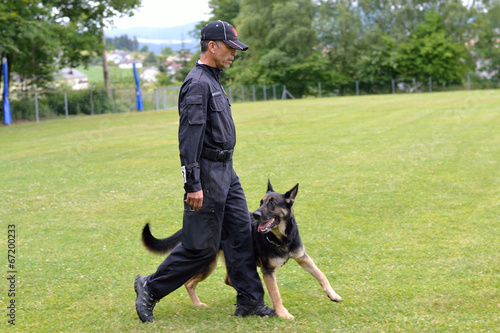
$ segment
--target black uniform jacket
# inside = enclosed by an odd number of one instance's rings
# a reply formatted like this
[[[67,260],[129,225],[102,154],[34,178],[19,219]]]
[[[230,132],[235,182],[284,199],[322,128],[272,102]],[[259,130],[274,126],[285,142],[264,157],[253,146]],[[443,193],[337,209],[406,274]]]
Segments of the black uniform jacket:
[[[234,123],[232,117],[229,99],[220,83],[219,76],[222,71],[217,68],[198,63],[187,76],[180,90],[178,106],[180,119],[179,124],[179,143],[180,157],[184,178],[184,187],[187,193],[202,190],[200,179],[199,161],[203,148],[222,150],[228,150],[233,149],[236,143],[236,136]]]

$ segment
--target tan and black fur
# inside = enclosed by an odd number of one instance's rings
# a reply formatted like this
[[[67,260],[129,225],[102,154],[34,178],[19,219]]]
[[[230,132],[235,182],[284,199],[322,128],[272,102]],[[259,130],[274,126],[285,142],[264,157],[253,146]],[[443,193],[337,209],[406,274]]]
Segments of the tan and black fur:
[[[320,271],[311,258],[306,254],[304,245],[301,240],[293,212],[293,206],[298,190],[298,184],[284,194],[275,192],[269,180],[266,194],[261,201],[260,206],[253,214],[252,232],[257,263],[261,270],[265,284],[272,302],[274,310],[279,317],[290,319],[294,318],[283,305],[276,278],[277,269],[282,266],[292,257],[298,264],[318,280],[321,286],[331,300],[339,303],[343,299],[333,290],[324,274]],[[155,253],[168,253],[182,240],[182,229],[171,236],[163,239],[158,239],[151,235],[148,223],[143,229],[142,238],[143,242],[147,249]],[[185,286],[192,301],[195,306],[207,306],[199,300],[196,292],[196,286],[213,272],[216,266],[217,257],[212,263],[190,279]],[[226,284],[232,285],[226,275]]]

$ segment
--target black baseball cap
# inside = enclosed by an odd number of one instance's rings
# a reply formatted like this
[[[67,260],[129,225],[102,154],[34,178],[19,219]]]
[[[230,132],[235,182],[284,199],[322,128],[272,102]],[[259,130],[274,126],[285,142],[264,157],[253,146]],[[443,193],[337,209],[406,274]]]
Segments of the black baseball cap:
[[[221,40],[225,43],[230,47],[234,49],[245,51],[248,49],[248,46],[238,40],[236,29],[232,25],[226,22],[219,20],[217,21],[213,21],[207,24],[201,31],[201,40]]]

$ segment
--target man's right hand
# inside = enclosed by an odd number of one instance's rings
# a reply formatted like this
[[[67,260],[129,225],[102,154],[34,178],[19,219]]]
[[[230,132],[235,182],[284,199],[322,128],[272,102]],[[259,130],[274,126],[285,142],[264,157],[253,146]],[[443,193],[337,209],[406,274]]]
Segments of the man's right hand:
[[[203,202],[203,191],[201,190],[197,192],[187,193],[186,203],[193,209],[196,210],[200,210],[202,206]]]

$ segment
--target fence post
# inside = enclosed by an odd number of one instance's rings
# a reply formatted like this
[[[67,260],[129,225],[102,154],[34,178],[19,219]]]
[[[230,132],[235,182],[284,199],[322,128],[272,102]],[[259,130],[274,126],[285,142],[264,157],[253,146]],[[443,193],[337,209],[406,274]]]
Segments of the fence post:
[[[233,101],[232,97],[232,93],[231,86],[228,86],[229,94],[229,100],[232,102]]]
[[[395,80],[393,79],[391,79],[392,90],[392,94],[395,94]]]
[[[90,99],[91,111],[91,115],[94,115],[94,111],[93,98],[93,92],[94,91],[90,90]]]
[[[318,84],[319,98],[323,97],[322,96],[321,86],[321,82],[319,83]]]
[[[245,101],[244,96],[244,87],[245,86],[241,85],[241,89],[242,103],[246,102]]]
[[[166,104],[165,88],[163,88],[162,91],[163,105],[163,109],[165,110],[167,109]]]
[[[357,79],[355,83],[356,83],[356,95],[359,96],[359,82]]]
[[[429,92],[432,92],[432,77],[429,77]]]
[[[65,112],[65,118],[68,119],[68,106],[67,93],[65,90],[64,94],[64,98]]]
[[[277,99],[276,92],[276,87],[273,83],[273,95],[275,101]]]
[[[158,104],[158,90],[156,87],[154,90],[155,109],[157,112],[159,108],[157,107],[159,107]]]
[[[36,121],[38,124],[39,120],[39,116],[38,101],[38,95],[36,91],[34,96],[35,98],[35,107]]]
[[[467,74],[467,82],[468,90],[472,90],[471,89],[470,74]]]
[[[255,85],[252,85],[252,92],[253,102],[257,101],[256,100]]]
[[[266,88],[266,84],[263,84],[263,89],[264,101],[267,101],[267,95]]]
[[[112,90],[113,101],[114,105],[115,113],[118,113],[117,105],[116,100],[116,90],[114,87]]]

